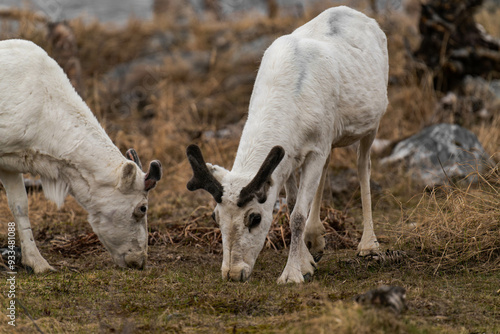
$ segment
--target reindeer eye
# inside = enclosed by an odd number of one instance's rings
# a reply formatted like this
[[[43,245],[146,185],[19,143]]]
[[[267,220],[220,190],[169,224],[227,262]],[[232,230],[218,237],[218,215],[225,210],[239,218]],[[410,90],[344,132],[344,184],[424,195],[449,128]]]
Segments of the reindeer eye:
[[[261,216],[260,214],[256,214],[252,213],[249,217],[249,223],[248,227],[250,232],[251,230],[259,225],[261,221]]]
[[[135,208],[133,215],[138,219],[142,219],[145,215],[147,211],[147,205],[141,205]]]

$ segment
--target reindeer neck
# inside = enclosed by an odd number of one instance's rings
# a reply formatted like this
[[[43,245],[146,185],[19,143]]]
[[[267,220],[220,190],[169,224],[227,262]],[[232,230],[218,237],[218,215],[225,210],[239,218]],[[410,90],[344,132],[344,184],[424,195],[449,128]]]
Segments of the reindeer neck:
[[[24,145],[24,150],[11,154],[12,158],[11,164],[23,172],[39,175],[48,182],[68,184],[69,192],[86,208],[90,204],[92,192],[98,187],[105,184],[117,185],[119,181],[121,168],[127,160],[113,143],[87,106],[81,101],[75,103],[63,105],[51,110],[43,110],[39,118],[39,123],[30,124],[27,128],[27,133],[34,133]]]

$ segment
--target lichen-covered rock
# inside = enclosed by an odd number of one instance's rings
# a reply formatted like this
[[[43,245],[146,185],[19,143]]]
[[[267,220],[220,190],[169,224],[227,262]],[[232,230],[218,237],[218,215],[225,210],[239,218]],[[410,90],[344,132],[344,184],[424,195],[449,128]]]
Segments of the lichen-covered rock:
[[[359,296],[355,297],[355,301],[360,304],[367,305],[372,305],[378,307],[386,307],[394,311],[395,313],[399,314],[407,309],[406,302],[406,291],[404,288],[397,286],[383,286],[369,291]]]
[[[457,125],[449,124],[437,124],[424,129],[419,133],[398,143],[394,148],[391,155],[382,159],[381,164],[387,164],[404,163],[406,168],[411,171],[414,180],[424,185],[433,186],[448,184],[450,180],[464,180],[468,183],[477,181],[477,172],[483,173],[491,163],[489,157],[475,135],[469,131]]]

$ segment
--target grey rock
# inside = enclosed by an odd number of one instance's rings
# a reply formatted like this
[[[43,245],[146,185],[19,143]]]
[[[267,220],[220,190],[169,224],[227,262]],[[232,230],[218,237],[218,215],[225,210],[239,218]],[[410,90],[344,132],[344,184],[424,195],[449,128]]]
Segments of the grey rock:
[[[346,169],[332,174],[329,173],[325,189],[324,197],[327,198],[326,192],[330,192],[336,205],[344,205],[353,199],[354,195],[360,196],[360,188],[358,174],[355,169]],[[382,192],[382,187],[372,179],[370,179],[370,186],[372,195],[376,195]]]
[[[496,80],[488,82],[484,78],[475,76],[469,76],[471,75],[465,77],[462,83],[462,88],[464,95],[469,96],[476,96],[484,100],[491,100],[500,99],[500,81]]]
[[[367,305],[372,305],[378,307],[386,307],[399,314],[407,309],[406,302],[406,292],[404,288],[397,286],[384,286],[371,290],[363,294],[359,295],[355,297],[355,301],[360,304]]]
[[[8,264],[9,256],[14,255],[15,259],[15,266],[22,266],[22,252],[20,247],[15,247],[12,250],[7,247],[3,248],[0,248],[0,255],[4,264]],[[13,250],[14,254],[11,254]],[[4,266],[0,266],[0,268],[2,267]]]
[[[500,80],[487,81],[483,78],[469,75],[464,78],[456,91],[450,91],[437,102],[435,106],[433,115],[429,122],[434,123],[452,123],[467,127],[473,124],[483,123],[491,121],[494,115],[500,112]]]
[[[388,150],[390,154],[390,150],[394,144],[395,143],[391,140],[385,139],[380,139],[376,138],[372,144],[371,149],[371,153],[372,153],[377,156],[383,156]]]
[[[500,112],[500,80],[496,80],[488,81],[481,77],[473,76],[468,75],[464,78],[456,91],[450,91],[437,102],[435,106],[433,115],[431,119],[431,123],[452,123],[467,127],[473,124],[490,122],[496,113]]]
[[[381,165],[388,164],[404,163],[406,168],[412,172],[412,178],[419,183],[428,186],[434,186],[448,184],[450,180],[457,180],[469,183],[477,182],[477,172],[481,173],[486,171],[492,163],[481,144],[473,133],[457,125],[449,124],[437,124],[424,129],[419,133],[398,143],[394,148],[391,155],[381,160]]]
[[[489,90],[493,93],[494,93],[497,99],[500,99],[500,80],[494,80],[490,82],[488,86],[489,86]]]

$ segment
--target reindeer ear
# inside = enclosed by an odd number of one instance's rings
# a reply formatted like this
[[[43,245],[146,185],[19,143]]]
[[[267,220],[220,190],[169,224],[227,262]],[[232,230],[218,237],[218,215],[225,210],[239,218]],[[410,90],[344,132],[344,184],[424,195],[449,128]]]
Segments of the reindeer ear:
[[[193,176],[187,184],[187,189],[191,191],[199,189],[203,189],[211,194],[217,203],[222,203],[223,188],[221,184],[209,169],[203,158],[200,148],[196,145],[190,145],[186,150],[186,154],[193,171]],[[218,169],[210,164],[214,170]],[[215,175],[220,174],[216,172]]]
[[[237,204],[238,207],[242,207],[256,197],[259,203],[264,203],[267,199],[267,193],[272,184],[271,174],[272,174],[283,158],[285,153],[284,149],[280,146],[274,146],[271,150],[255,176],[250,183],[241,190]]]
[[[135,181],[136,175],[136,169],[137,167],[135,163],[131,162],[126,162],[122,169],[122,173],[119,187],[121,191],[125,192],[132,188]]]
[[[142,165],[137,153],[133,148],[130,148],[126,153],[126,158],[136,163],[138,167],[142,170]]]
[[[162,167],[160,161],[156,160],[155,160],[150,163],[150,167],[145,177],[144,185],[145,183],[145,191],[148,191],[154,188],[159,180],[161,179],[162,175]]]

